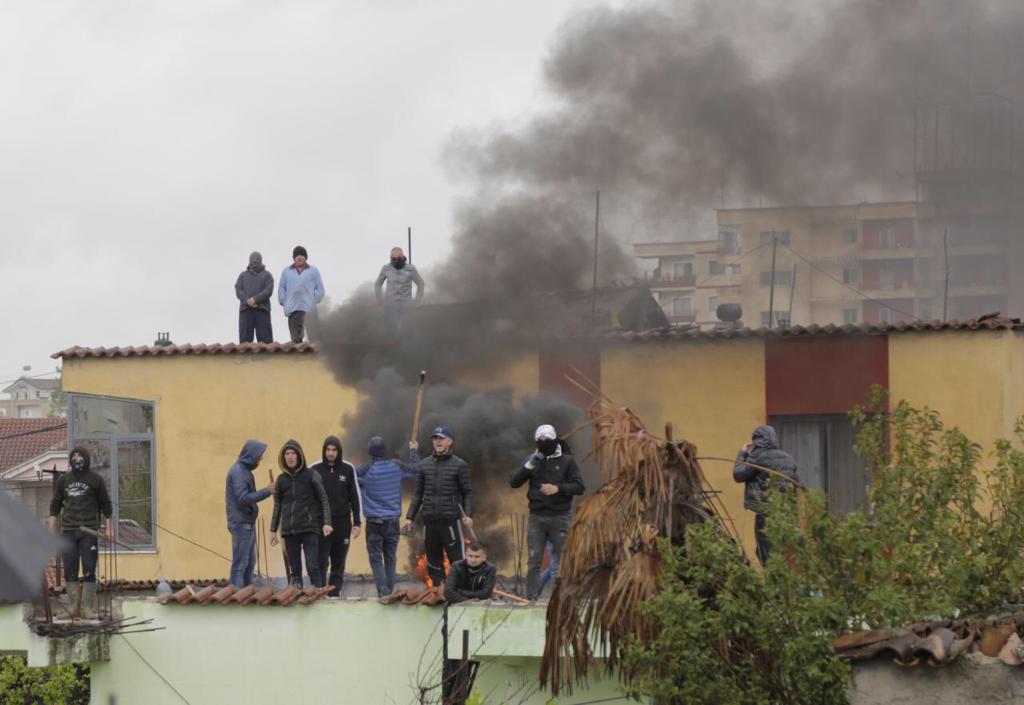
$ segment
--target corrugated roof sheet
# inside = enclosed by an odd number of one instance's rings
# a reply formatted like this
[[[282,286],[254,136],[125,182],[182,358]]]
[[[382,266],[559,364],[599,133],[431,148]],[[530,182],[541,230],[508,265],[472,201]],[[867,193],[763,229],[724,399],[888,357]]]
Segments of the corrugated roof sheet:
[[[738,338],[792,338],[857,336],[948,331],[998,331],[1002,330],[1023,331],[1024,326],[1019,319],[993,318],[940,321],[941,320],[887,323],[837,324],[761,328],[717,329],[702,330],[696,327],[684,328],[676,327],[637,332],[611,332],[601,337],[606,340],[633,341],[710,340]]]
[[[315,353],[318,346],[314,343],[274,343],[237,343],[189,344],[162,346],[116,347],[108,348],[102,347],[92,348],[73,346],[52,354],[52,358],[74,359],[79,358],[100,358],[162,356],[181,355],[222,354],[298,353]]]
[[[67,451],[67,420],[52,418],[0,418],[0,473],[50,451]]]

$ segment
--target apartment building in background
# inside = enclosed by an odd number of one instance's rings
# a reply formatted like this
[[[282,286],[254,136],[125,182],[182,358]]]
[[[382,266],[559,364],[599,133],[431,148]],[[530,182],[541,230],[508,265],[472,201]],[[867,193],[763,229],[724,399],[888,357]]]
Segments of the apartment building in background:
[[[59,389],[60,380],[56,378],[21,377],[2,390],[0,398],[0,417],[15,418],[44,418],[50,414],[51,398],[52,394]]]

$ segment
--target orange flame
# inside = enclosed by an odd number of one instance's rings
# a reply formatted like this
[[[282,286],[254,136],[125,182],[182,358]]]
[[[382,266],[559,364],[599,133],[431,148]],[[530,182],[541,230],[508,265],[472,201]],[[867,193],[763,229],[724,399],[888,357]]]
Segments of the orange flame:
[[[429,587],[434,587],[432,580],[430,578],[427,566],[427,558],[425,553],[421,553],[418,558],[415,567],[415,575]],[[447,555],[443,556],[445,573],[447,575],[450,565]]]

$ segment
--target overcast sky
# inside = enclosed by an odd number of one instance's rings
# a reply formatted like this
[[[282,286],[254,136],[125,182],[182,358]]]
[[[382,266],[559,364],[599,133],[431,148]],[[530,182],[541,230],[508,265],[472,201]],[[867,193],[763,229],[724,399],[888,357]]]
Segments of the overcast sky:
[[[238,315],[232,287],[251,250],[259,249],[276,279],[298,243],[322,271],[329,296],[339,302],[355,287],[374,278],[393,244],[404,244],[406,226],[413,225],[415,264],[427,268],[447,255],[453,200],[465,186],[449,181],[439,156],[453,130],[521,122],[545,102],[540,66],[550,43],[567,14],[592,6],[591,0],[534,0],[514,3],[443,0],[329,1],[185,0],[150,2],[9,0],[0,5],[0,248],[0,382],[14,377],[28,364],[35,375],[55,366],[48,354],[67,346],[150,345],[158,331],[169,331],[175,343],[236,341]],[[275,338],[286,339],[287,327],[280,307],[274,307]]]

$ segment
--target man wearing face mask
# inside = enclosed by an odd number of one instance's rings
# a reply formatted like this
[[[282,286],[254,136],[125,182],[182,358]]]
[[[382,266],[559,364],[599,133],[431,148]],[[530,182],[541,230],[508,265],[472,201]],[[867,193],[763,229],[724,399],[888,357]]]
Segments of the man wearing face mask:
[[[273,337],[270,310],[270,301],[274,286],[274,277],[263,265],[261,252],[253,251],[249,257],[249,264],[246,270],[239,274],[235,286],[236,295],[240,303],[239,318],[239,343],[252,343],[254,334],[258,343],[273,343]]]
[[[531,600],[538,599],[541,588],[541,567],[547,542],[552,544],[552,561],[558,561],[569,530],[573,497],[582,494],[585,489],[579,469],[572,456],[564,451],[553,426],[546,424],[538,427],[535,433],[536,451],[510,478],[510,487],[517,488],[529,481],[528,496],[529,510],[527,543],[528,549],[527,597]]]
[[[399,323],[413,306],[412,289],[414,282],[417,288],[415,302],[417,303],[422,299],[425,289],[424,282],[413,265],[408,263],[403,251],[400,247],[394,247],[391,251],[389,264],[384,265],[375,283],[375,293],[378,301],[383,302],[386,306],[390,317]],[[387,290],[385,295],[383,288],[386,281]]]
[[[70,605],[66,618],[80,617],[93,620],[96,615],[96,570],[98,554],[98,541],[96,533],[100,526],[101,517],[105,517],[105,537],[112,537],[111,519],[112,513],[112,502],[105,482],[101,476],[90,468],[90,456],[85,448],[77,447],[72,450],[69,458],[70,472],[60,474],[56,479],[48,522],[50,530],[56,532],[58,515],[61,519],[61,528],[65,546],[62,555],[68,598]],[[81,563],[81,592],[79,592],[79,567]],[[81,530],[90,529],[93,533]]]

